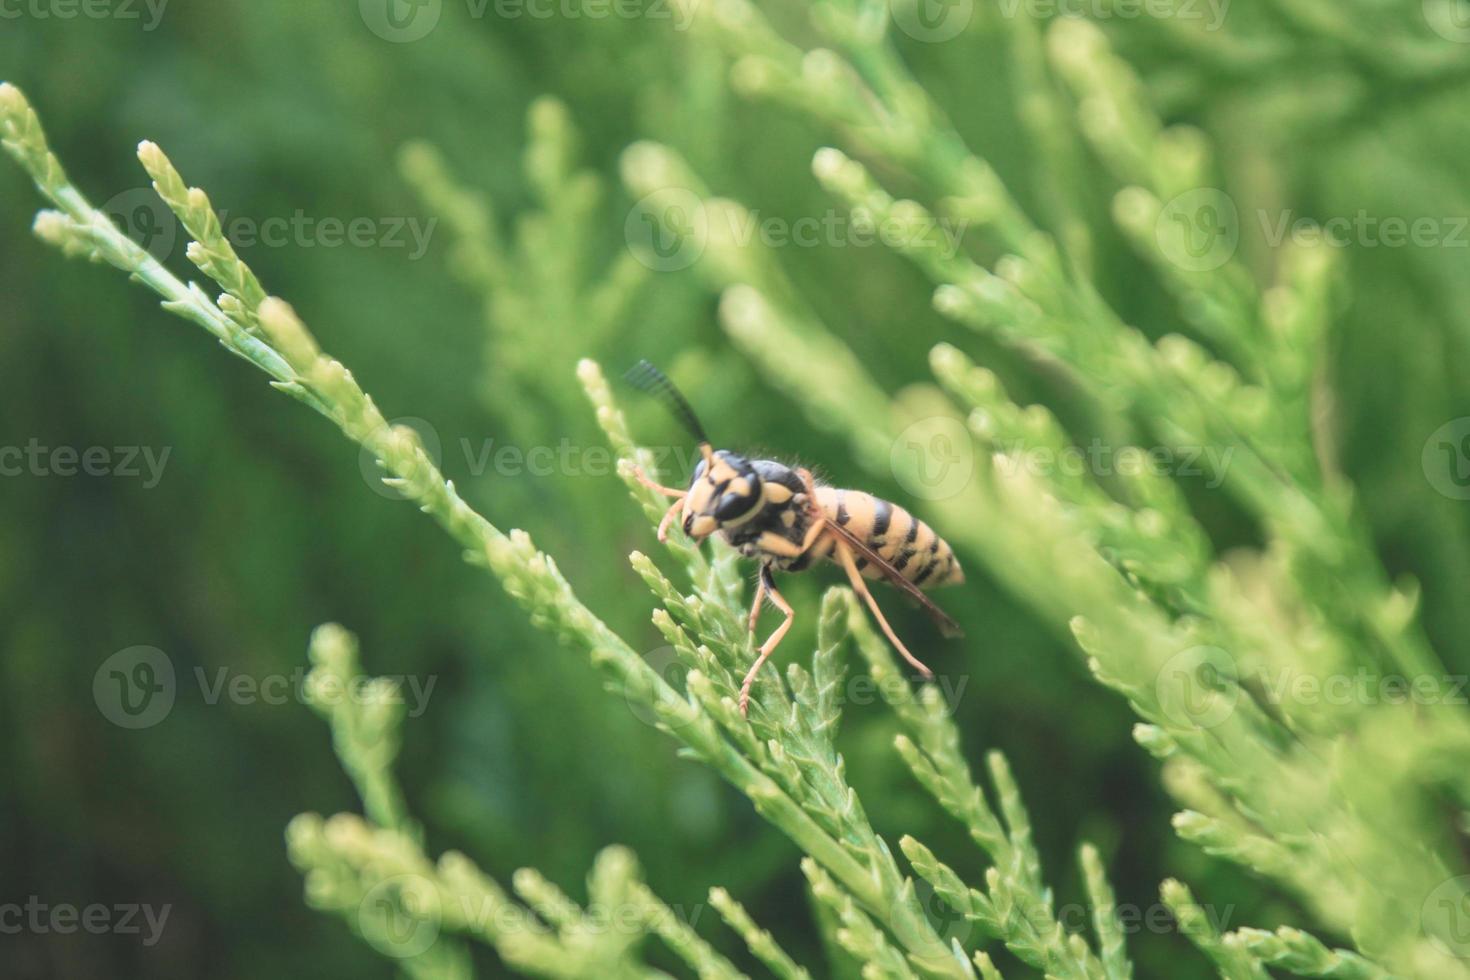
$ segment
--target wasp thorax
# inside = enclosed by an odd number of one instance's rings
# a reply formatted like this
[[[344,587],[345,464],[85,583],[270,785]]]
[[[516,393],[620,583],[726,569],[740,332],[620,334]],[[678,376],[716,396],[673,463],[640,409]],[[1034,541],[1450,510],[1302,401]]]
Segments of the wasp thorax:
[[[739,525],[754,516],[762,501],[762,481],[748,459],[730,451],[708,452],[695,469],[685,501],[683,516],[684,529],[692,538],[701,539],[720,529]]]

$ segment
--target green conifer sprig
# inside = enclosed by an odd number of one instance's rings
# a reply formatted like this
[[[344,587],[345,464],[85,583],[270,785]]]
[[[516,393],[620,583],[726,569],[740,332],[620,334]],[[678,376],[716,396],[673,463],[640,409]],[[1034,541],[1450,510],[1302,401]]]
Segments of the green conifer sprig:
[[[727,925],[740,935],[750,950],[770,971],[779,980],[811,980],[807,970],[796,963],[774,940],[769,932],[760,928],[741,904],[733,899],[723,888],[715,887],[709,893],[710,901]]]
[[[1251,953],[1240,944],[1229,942],[1220,934],[1207,913],[1196,901],[1188,888],[1175,880],[1165,880],[1161,887],[1161,897],[1173,915],[1181,930],[1199,949],[1215,963],[1223,980],[1269,980],[1269,975]]]
[[[792,837],[860,907],[877,916],[905,948],[913,965],[928,976],[971,976],[968,961],[947,951],[937,954],[938,941],[888,848],[870,827],[831,744],[835,723],[832,683],[838,672],[836,646],[840,616],[826,615],[822,648],[810,676],[792,675],[805,698],[796,704],[769,681],[761,707],[769,716],[756,721],[770,732],[763,755],[751,757],[740,750],[749,738],[729,735],[751,724],[697,672],[688,678],[694,699],[675,690],[577,598],[551,558],[538,551],[524,532],[504,533],[472,509],[442,475],[411,428],[390,425],[343,364],[323,354],[303,322],[284,301],[269,296],[257,305],[260,338],[194,287],[184,285],[135,246],[69,187],[49,188],[40,181],[53,173],[49,167],[33,175],[55,203],[67,202],[77,227],[91,228],[116,261],[166,298],[166,307],[206,326],[229,347],[269,371],[277,387],[313,405],[380,461],[386,481],[437,521],[465,550],[468,559],[491,570],[538,626],[584,645],[626,696],[653,711],[693,756],[711,765],[753,801],[757,811]],[[704,643],[703,663],[726,689],[752,656],[726,562],[724,573],[715,568],[695,595],[678,597],[666,578],[647,576],[674,619]],[[19,90],[7,86],[0,94],[0,118],[9,151],[24,165],[50,159]],[[327,838],[309,819],[293,833],[302,857]],[[149,151],[153,168],[171,187],[173,170],[159,151]],[[597,383],[595,366],[582,366],[595,401],[605,396],[606,385]],[[188,220],[205,232],[218,226],[218,220],[191,213]],[[214,268],[227,283],[251,281],[242,271]],[[397,806],[380,801],[381,790],[373,788],[374,810],[394,815]],[[189,208],[203,205],[201,195],[175,196],[174,204]],[[353,761],[360,774],[378,771],[365,758]],[[615,424],[615,412],[600,412],[604,424]]]
[[[847,135],[846,151],[821,151],[813,164],[818,178],[848,203],[856,219],[903,223],[927,210],[895,200],[853,157],[859,153],[910,172],[937,203],[935,214],[973,216],[1010,255],[990,269],[898,244],[935,281],[940,308],[1055,354],[1105,403],[1147,417],[1164,445],[1210,447],[1229,461],[1223,484],[1262,521],[1270,539],[1262,561],[1214,566],[1207,551],[1185,549],[1178,569],[1167,566],[1170,538],[1146,507],[1118,508],[1099,490],[1054,477],[985,468],[951,501],[934,503],[935,526],[988,561],[1005,582],[1047,613],[1055,613],[1059,573],[1098,677],[1127,696],[1152,727],[1149,745],[1161,753],[1182,750],[1201,765],[1194,771],[1249,822],[1184,820],[1183,829],[1209,830],[1213,848],[1279,874],[1335,929],[1352,931],[1365,950],[1413,965],[1433,959],[1409,914],[1458,862],[1423,852],[1404,862],[1389,858],[1392,840],[1436,835],[1404,800],[1433,798],[1439,780],[1363,778],[1365,760],[1352,749],[1372,730],[1375,756],[1427,759],[1437,745],[1460,741],[1466,717],[1432,697],[1417,727],[1404,712],[1358,699],[1338,708],[1279,700],[1280,680],[1305,674],[1320,679],[1356,670],[1397,671],[1433,685],[1445,675],[1413,620],[1414,590],[1390,587],[1339,478],[1321,465],[1330,458],[1308,407],[1333,294],[1331,263],[1313,248],[1289,253],[1280,282],[1260,287],[1233,261],[1214,277],[1170,266],[1162,276],[1191,313],[1191,323],[1236,363],[1217,358],[1196,342],[1174,334],[1152,344],[1106,306],[1081,262],[1061,263],[1056,248],[1027,219],[1008,213],[1008,195],[931,108],[880,35],[860,28],[861,14],[834,5],[817,22],[838,50],[814,49],[797,64],[779,44],[770,51],[759,11],[737,1],[703,23],[736,59],[734,86],[796,106]],[[1194,132],[1163,130],[1138,95],[1142,89],[1091,28],[1068,22],[1054,27],[1052,61],[1096,112],[1081,129],[1094,148],[1135,185],[1132,201],[1155,201],[1208,175],[1208,149]],[[783,369],[760,352],[815,348],[814,323],[767,283],[724,282],[723,315],[732,337],[778,381]],[[1173,668],[1173,657],[1207,647],[1221,649],[1230,663],[1204,688]],[[899,427],[854,404],[844,426],[854,447],[879,444]],[[823,360],[825,393],[865,390],[865,372],[836,357]],[[1148,224],[1159,210],[1119,215],[1154,260],[1165,243]],[[1183,528],[1191,523],[1176,494],[1153,499]],[[1118,543],[1123,532],[1129,545],[1153,544],[1154,572]],[[1001,549],[996,524],[1023,529],[1024,545]],[[981,439],[995,419],[1020,429],[1018,411],[979,418]],[[840,106],[833,94],[856,79],[867,91]],[[1079,549],[1096,550],[1113,568],[1078,559]],[[1463,800],[1464,781],[1451,775],[1443,785]],[[1438,968],[1461,976],[1463,964],[1445,959]],[[816,386],[805,380],[787,387],[800,395]],[[1012,290],[1035,308],[1012,307]],[[1198,694],[1205,716],[1187,708]],[[996,517],[976,530],[978,512]]]
[[[534,206],[517,216],[507,234],[492,200],[460,184],[436,148],[424,143],[410,144],[400,153],[399,169],[433,214],[452,234],[450,265],[464,283],[483,297],[488,335],[484,397],[499,414],[514,421],[517,431],[552,439],[546,406],[553,406],[568,417],[582,408],[555,366],[571,369],[577,352],[596,351],[625,316],[651,271],[627,249],[609,253],[600,235],[607,194],[603,178],[578,164],[578,135],[564,103],[547,96],[533,102],[527,114],[527,143],[522,168],[534,195]],[[547,365],[548,350],[561,358],[558,364]]]
[[[1248,928],[1237,930],[1233,935],[1256,958],[1265,965],[1285,970],[1299,976],[1334,978],[1338,980],[1388,980],[1390,975],[1375,964],[1352,952],[1328,948],[1318,939],[1298,929],[1282,927],[1273,932]]]
[[[1352,935],[1357,951],[1333,951],[1297,931],[1219,933],[1181,884],[1166,882],[1163,893],[1187,935],[1230,977],[1263,977],[1265,965],[1306,975],[1383,976],[1368,956],[1405,976],[1461,977],[1467,968],[1424,935],[1418,908],[1458,865],[1419,803],[1442,786],[1468,801],[1465,718],[1442,707],[1273,705],[1263,684],[1277,667],[1395,666],[1422,677],[1438,668],[1413,623],[1413,590],[1389,590],[1346,492],[1321,466],[1301,410],[1332,295],[1330,268],[1304,250],[1269,289],[1179,275],[1171,288],[1201,306],[1192,322],[1206,336],[1236,328],[1238,372],[1183,337],[1148,345],[1099,301],[1075,235],[1059,248],[1016,207],[992,170],[963,146],[875,29],[874,5],[824,7],[817,21],[835,48],[801,53],[737,0],[717,8],[715,26],[739,49],[735,80],[835,121],[867,153],[905,166],[936,194],[933,209],[895,199],[845,152],[819,155],[818,174],[860,213],[920,229],[935,215],[975,216],[1015,253],[989,271],[966,259],[920,262],[958,312],[1029,331],[1093,384],[1109,405],[1154,415],[1165,439],[1235,450],[1229,485],[1264,523],[1271,541],[1255,565],[1216,566],[1192,546],[1171,566],[1163,532],[1200,542],[1186,507],[1165,481],[1132,478],[1115,487],[1018,471],[983,458],[970,485],[931,509],[959,546],[1006,567],[1002,579],[1057,624],[1071,619],[1097,677],[1126,696],[1144,720],[1137,740],[1166,763],[1166,782],[1192,808],[1176,822],[1182,836],[1285,884],[1331,932]],[[35,223],[43,240],[128,273],[371,452],[392,484],[445,528],[473,561],[489,568],[538,625],[587,647],[612,684],[751,800],[759,812],[810,856],[803,866],[826,921],[872,976],[996,976],[993,966],[934,928],[909,876],[870,823],[835,751],[844,630],[851,629],[875,678],[897,670],[844,589],[825,596],[813,666],[763,671],[749,720],[734,705],[739,679],[753,657],[735,564],[675,543],[670,552],[693,586],[687,594],[643,555],[632,561],[660,604],[653,620],[688,671],[683,689],[666,681],[576,597],[554,562],[520,532],[504,533],[470,508],[437,469],[412,430],[391,426],[344,366],[324,354],[290,306],[268,295],[226,241],[207,195],[189,188],[156,146],[139,151],[160,192],[194,238],[188,257],[226,292],[218,301],[172,275],[71,187],[20,91],[0,84],[0,140],[54,207]],[[998,755],[989,760],[994,806],[974,781],[932,687],[892,704],[905,730],[897,749],[922,786],[963,823],[993,862],[982,888],[968,886],[917,839],[900,845],[921,882],[1030,965],[1056,976],[1112,978],[1129,972],[1098,855],[1081,853],[1099,951],[1059,926],[1014,779]],[[299,817],[288,835],[312,903],[344,914],[371,943],[424,921],[424,903],[516,906],[461,857],[427,860],[390,775],[397,719],[386,696],[349,715],[319,701],[371,819]],[[804,350],[834,384],[798,384],[814,417],[847,435],[862,465],[884,469],[906,406],[944,404],[943,417],[966,419],[978,439],[1057,448],[1065,436],[1047,414],[1019,407],[951,350],[936,351],[936,370],[961,405],[942,402],[931,389],[894,403],[806,306],[769,254],[714,242],[706,263],[729,333],[747,350]],[[600,937],[586,910],[530,872],[514,881],[521,898],[545,906],[555,931],[484,926],[478,915],[443,911],[439,925],[494,943],[510,963],[547,975],[647,976],[627,935]],[[1159,200],[1162,162],[1198,148],[1155,127],[1115,62],[1091,48],[1076,77],[1110,87],[1111,111],[1130,125],[1083,134]],[[543,108],[532,118],[534,170],[585,208],[562,117]],[[643,460],[595,363],[577,368],[609,439],[628,461]],[[1191,670],[1169,673],[1175,655],[1213,643],[1234,663],[1191,702]],[[656,912],[659,902],[631,884],[630,859],[613,853],[588,882],[592,896],[632,896]],[[402,958],[414,976],[466,976],[463,948],[440,943]],[[313,646],[318,686],[353,672],[349,641],[327,629]],[[664,938],[697,970],[722,971],[697,937],[669,924]],[[655,185],[677,169],[657,148],[643,146],[664,168],[628,167]],[[651,520],[663,509],[623,465],[619,471]],[[1248,298],[1260,307],[1255,322],[1235,323]],[[743,935],[788,969],[751,927]]]
[[[624,848],[609,847],[599,854],[587,878],[588,904],[584,907],[533,868],[522,868],[511,877],[515,899],[461,854],[449,851],[434,863],[423,852],[422,832],[407,818],[392,768],[403,720],[401,706],[372,694],[391,694],[389,681],[362,677],[355,638],[339,626],[327,623],[312,635],[307,701],[331,724],[335,749],[364,802],[367,819],[344,813],[325,819],[305,813],[292,820],[286,835],[291,859],[304,876],[307,899],[312,906],[341,916],[358,935],[417,980],[459,980],[473,976],[465,940],[477,940],[495,948],[507,964],[528,975],[558,978],[652,978],[666,975],[644,964],[640,948],[648,936],[658,938],[703,979],[736,980],[745,976],[693,930],[693,921],[658,898],[641,880],[635,858]],[[722,911],[739,923],[736,930],[759,944],[763,959],[791,970],[778,976],[804,977],[780,947],[725,896]],[[345,696],[350,688],[364,696]]]

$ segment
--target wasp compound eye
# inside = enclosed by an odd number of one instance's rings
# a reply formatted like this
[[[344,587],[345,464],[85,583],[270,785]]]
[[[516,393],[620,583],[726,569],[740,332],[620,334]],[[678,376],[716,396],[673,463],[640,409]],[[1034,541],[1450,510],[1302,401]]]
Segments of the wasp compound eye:
[[[757,499],[757,494],[743,494],[728,492],[721,496],[713,512],[714,517],[721,522],[727,522],[740,516],[750,509],[755,503]]]

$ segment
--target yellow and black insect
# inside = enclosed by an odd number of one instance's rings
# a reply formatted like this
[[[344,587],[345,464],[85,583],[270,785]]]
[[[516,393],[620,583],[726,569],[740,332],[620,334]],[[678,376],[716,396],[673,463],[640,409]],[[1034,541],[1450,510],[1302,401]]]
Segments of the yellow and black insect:
[[[933,673],[899,641],[862,579],[883,578],[917,601],[947,636],[961,636],[958,625],[920,590],[964,582],[963,572],[950,546],[927,525],[900,506],[861,491],[840,489],[816,483],[809,470],[766,459],[751,459],[728,450],[715,450],[687,401],[667,377],[645,360],[626,375],[631,384],[658,397],[697,441],[702,460],[695,467],[687,491],[661,486],[637,470],[639,481],[674,500],[658,526],[658,538],[663,542],[677,513],[683,531],[698,542],[716,532],[743,555],[760,561],[756,593],[748,621],[753,633],[766,596],[786,617],[761,646],[758,657],[743,680],[739,708],[745,713],[754,677],[788,630],[794,618],[793,610],[776,588],[772,570],[798,572],[825,558],[843,566],[856,592],[864,599],[886,636],[905,659],[928,678]]]

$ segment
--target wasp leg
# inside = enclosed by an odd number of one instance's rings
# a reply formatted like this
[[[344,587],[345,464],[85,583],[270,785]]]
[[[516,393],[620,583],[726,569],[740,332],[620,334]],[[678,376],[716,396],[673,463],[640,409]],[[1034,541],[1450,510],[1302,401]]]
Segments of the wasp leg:
[[[657,531],[657,537],[660,542],[667,542],[668,528],[676,512],[682,504],[687,492],[663,486],[653,481],[645,475],[641,468],[635,466],[633,470],[636,479],[643,485],[664,496],[675,498],[673,503],[666,511],[659,523]]]
[[[794,542],[773,531],[763,531],[757,541],[758,547],[764,552],[784,558],[795,559],[806,553],[813,545],[825,527],[825,517],[816,517],[801,543]]]
[[[688,492],[663,486],[653,481],[644,473],[640,467],[634,466],[633,471],[636,479],[643,485],[665,496],[683,498]]]
[[[841,540],[833,537],[833,548],[847,572],[854,590],[861,596],[870,609],[885,635],[903,657],[907,661],[927,678],[933,678],[933,672],[912,654],[898,638],[887,621],[876,601],[867,587],[854,561],[851,549]]]
[[[657,529],[657,538],[660,543],[667,542],[668,528],[676,513],[684,504],[683,496],[681,495],[679,499],[674,500],[661,519]]]
[[[756,628],[766,591],[766,580],[768,573],[765,565],[758,574],[756,591],[749,615],[748,624],[749,631],[753,633]]]
[[[763,565],[761,571],[762,583],[766,592],[777,607],[785,614],[785,618],[761,646],[756,660],[744,678],[741,689],[738,707],[743,715],[747,714],[751,687],[759,670],[774,650],[790,627],[794,617],[793,610],[776,588],[768,565]]]

